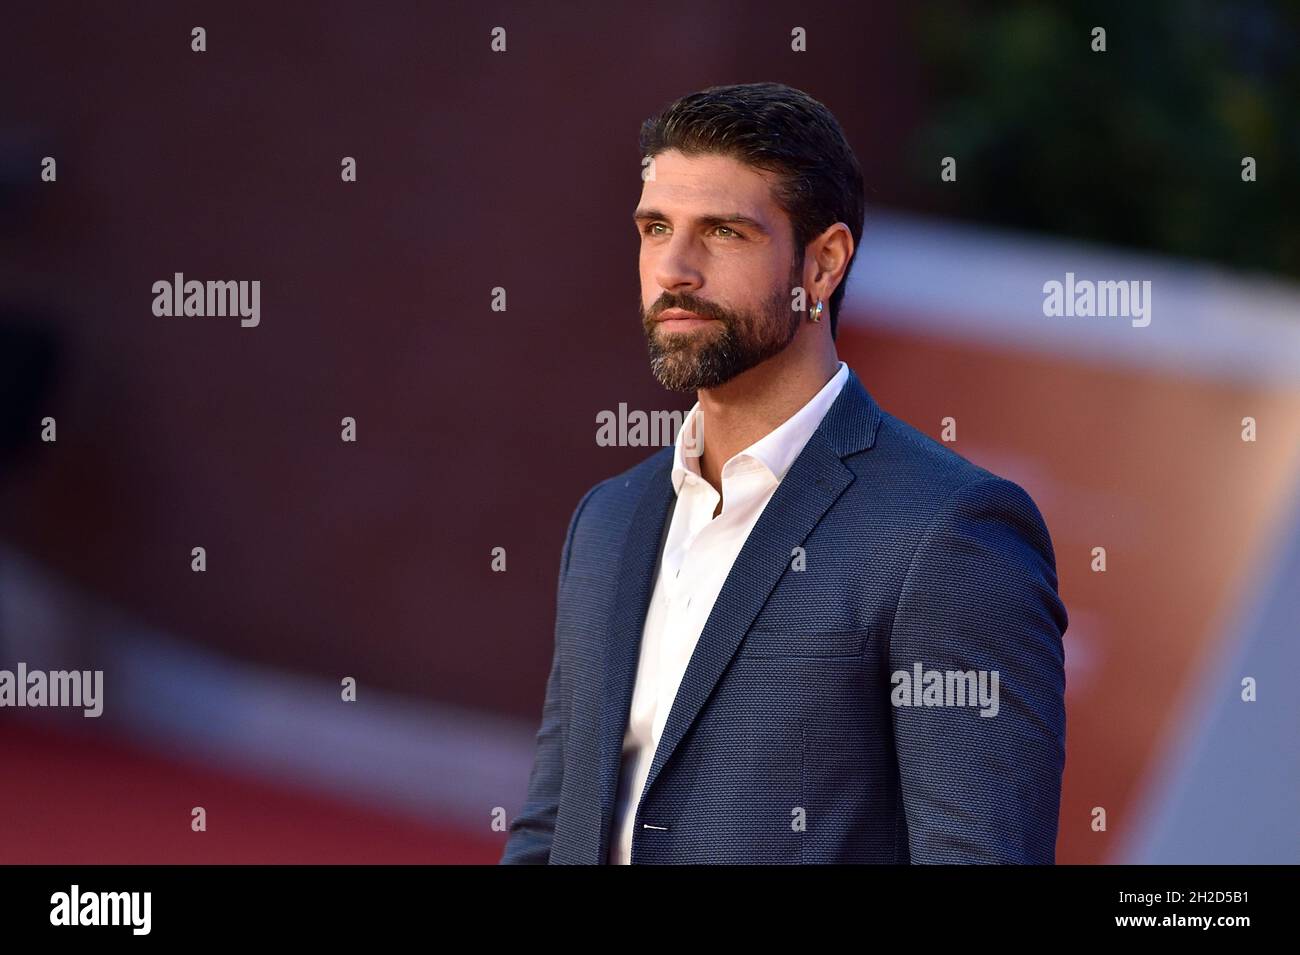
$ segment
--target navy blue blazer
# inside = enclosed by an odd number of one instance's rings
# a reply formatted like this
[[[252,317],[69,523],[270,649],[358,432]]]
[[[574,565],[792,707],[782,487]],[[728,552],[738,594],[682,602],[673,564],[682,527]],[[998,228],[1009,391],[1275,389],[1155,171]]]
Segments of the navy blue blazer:
[[[775,492],[736,559],[691,656],[660,740],[635,814],[632,862],[644,863],[1053,863],[1065,740],[1063,641],[1068,615],[1058,595],[1053,546],[1037,507],[1022,488],[979,467],[881,409],[853,374]],[[673,449],[667,446],[639,465],[594,487],[582,498],[569,524],[560,564],[554,650],[525,805],[511,822],[501,863],[606,863],[612,815],[643,625],[675,497],[670,480]],[[997,671],[997,708],[958,694],[982,670],[990,693]]]

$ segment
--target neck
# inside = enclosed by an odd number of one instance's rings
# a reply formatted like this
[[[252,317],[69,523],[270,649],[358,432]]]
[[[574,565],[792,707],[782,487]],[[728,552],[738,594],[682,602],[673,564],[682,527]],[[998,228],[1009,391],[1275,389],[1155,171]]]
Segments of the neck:
[[[702,455],[699,460],[701,474],[721,495],[721,468],[731,457],[773,431],[791,417],[825,386],[838,370],[839,360],[830,336],[806,334],[802,330],[784,350],[717,387],[699,390],[698,399],[703,425]]]

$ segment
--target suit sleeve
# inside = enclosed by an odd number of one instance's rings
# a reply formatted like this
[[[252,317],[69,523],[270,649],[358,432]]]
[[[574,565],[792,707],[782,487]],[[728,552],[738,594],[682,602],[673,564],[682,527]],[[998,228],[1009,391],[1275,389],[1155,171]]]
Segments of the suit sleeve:
[[[891,712],[907,826],[908,850],[912,863],[1053,863],[1065,753],[1064,667],[1063,636],[1069,619],[1058,594],[1054,553],[1048,531],[1032,499],[1018,484],[992,477],[963,486],[939,509],[915,553],[899,599],[889,644],[889,673],[913,683],[915,670],[985,673],[987,692],[976,705],[905,705],[897,683],[891,683]]]
[[[535,738],[535,753],[524,806],[511,822],[507,842],[499,864],[548,864],[562,786],[565,739],[567,732],[568,705],[562,666],[562,655],[557,633],[546,690],[540,727]],[[557,589],[557,602],[563,599],[564,582],[567,575],[573,538],[583,508],[597,488],[592,488],[582,499],[570,520],[561,557]]]

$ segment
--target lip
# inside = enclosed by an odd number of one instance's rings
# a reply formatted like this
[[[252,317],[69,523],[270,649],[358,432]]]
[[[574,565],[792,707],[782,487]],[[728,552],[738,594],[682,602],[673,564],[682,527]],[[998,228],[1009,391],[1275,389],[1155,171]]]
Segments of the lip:
[[[670,308],[663,311],[656,319],[657,326],[667,331],[686,331],[713,323],[714,319],[704,318],[695,313],[679,308]]]
[[[667,309],[660,313],[656,320],[661,322],[666,321],[675,321],[686,320],[705,321],[699,314],[675,307]]]

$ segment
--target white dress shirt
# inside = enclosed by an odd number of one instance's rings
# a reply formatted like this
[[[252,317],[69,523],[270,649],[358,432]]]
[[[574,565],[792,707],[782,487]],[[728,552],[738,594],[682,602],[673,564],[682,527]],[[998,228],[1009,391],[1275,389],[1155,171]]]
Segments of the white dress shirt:
[[[642,635],[638,667],[623,744],[618,791],[612,823],[609,864],[630,864],[636,809],[674,699],[700,634],[735,560],[770,498],[842,389],[848,377],[847,364],[840,362],[838,371],[808,403],[769,434],[730,458],[721,469],[723,510],[714,518],[720,495],[699,473],[698,458],[683,454],[682,435],[694,435],[694,417],[699,414],[699,402],[689,412],[677,436],[672,477],[676,501]]]

